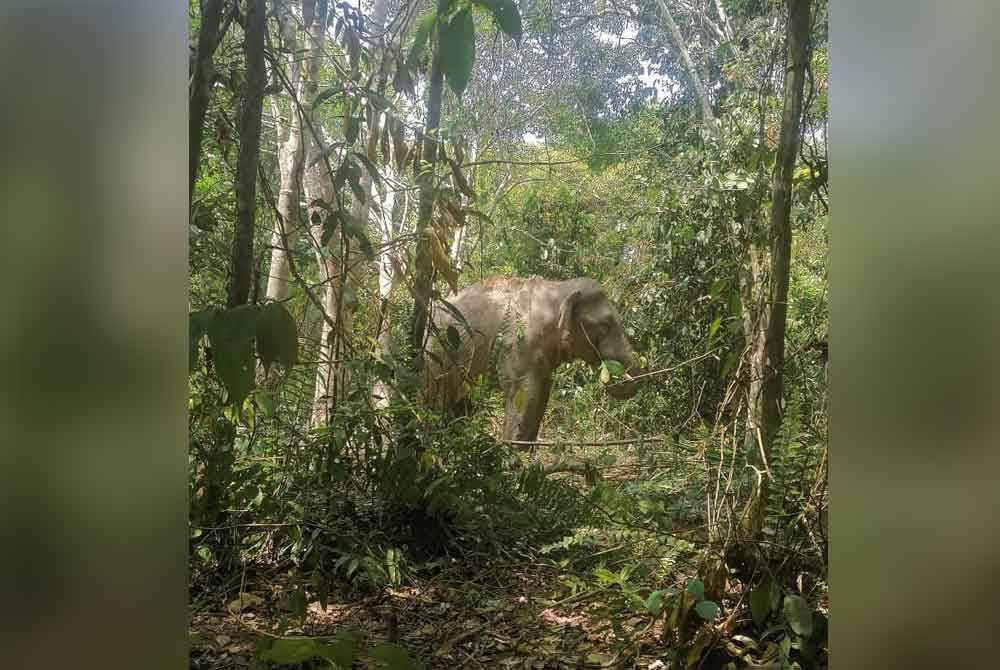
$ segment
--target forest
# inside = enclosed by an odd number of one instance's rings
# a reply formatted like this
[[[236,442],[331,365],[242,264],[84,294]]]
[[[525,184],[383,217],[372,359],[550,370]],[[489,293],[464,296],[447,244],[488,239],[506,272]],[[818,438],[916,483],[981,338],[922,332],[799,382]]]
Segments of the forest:
[[[189,0],[189,303],[188,454],[189,643],[191,668],[466,668],[819,669],[829,665],[828,518],[828,17],[826,0],[591,0]]]

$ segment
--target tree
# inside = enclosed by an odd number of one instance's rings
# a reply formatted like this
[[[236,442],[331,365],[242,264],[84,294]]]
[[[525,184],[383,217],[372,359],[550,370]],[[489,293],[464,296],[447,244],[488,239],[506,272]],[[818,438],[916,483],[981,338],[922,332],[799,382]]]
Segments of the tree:
[[[808,63],[810,22],[810,0],[787,0],[787,60],[779,141],[772,185],[772,205],[769,236],[770,265],[767,277],[768,299],[752,333],[751,378],[762,380],[760,385],[751,385],[748,428],[748,459],[759,469],[758,484],[754,492],[748,522],[749,535],[753,538],[761,527],[770,478],[769,465],[775,436],[781,423],[785,354],[785,338],[792,237],[790,215],[792,200],[792,178],[800,143],[805,74]]]
[[[195,57],[194,70],[191,77],[189,92],[189,200],[193,199],[194,186],[200,161],[204,122],[208,106],[215,73],[213,55],[225,31],[220,29],[221,16],[225,0],[206,0],[202,12]]]
[[[265,0],[248,0],[245,36],[245,47],[247,67],[246,88],[240,124],[240,144],[238,157],[236,190],[237,210],[237,220],[232,252],[232,270],[227,303],[230,308],[248,302],[252,277],[254,225],[256,209],[256,190],[257,168],[260,145],[262,108],[266,77],[264,62],[264,43],[266,27],[266,11]]]

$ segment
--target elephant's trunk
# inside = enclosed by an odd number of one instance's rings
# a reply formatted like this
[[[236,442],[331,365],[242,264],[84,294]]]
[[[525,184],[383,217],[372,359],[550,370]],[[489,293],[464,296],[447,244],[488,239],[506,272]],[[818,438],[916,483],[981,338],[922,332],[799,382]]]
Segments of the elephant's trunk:
[[[621,400],[631,398],[637,393],[638,387],[638,381],[622,380],[611,384],[607,386],[607,391],[613,398]],[[646,373],[648,370],[640,365],[638,357],[633,354],[629,360],[629,366],[627,370],[628,377],[633,378]]]

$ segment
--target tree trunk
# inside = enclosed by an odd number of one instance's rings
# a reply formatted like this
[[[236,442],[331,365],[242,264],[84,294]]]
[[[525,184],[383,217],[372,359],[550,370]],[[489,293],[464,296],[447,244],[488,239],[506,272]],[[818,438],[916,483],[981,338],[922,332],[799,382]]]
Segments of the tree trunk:
[[[381,250],[378,267],[379,310],[377,334],[377,354],[383,359],[391,353],[391,328],[392,324],[391,307],[391,299],[400,277],[397,268],[397,253],[389,247],[392,241],[405,223],[409,200],[407,192],[403,190],[401,198],[397,200],[392,189],[386,185],[381,200],[381,219],[378,226],[381,236]],[[372,395],[373,407],[384,408],[389,405],[391,389],[384,382],[376,382],[373,388]],[[388,166],[383,183],[387,184],[393,177],[392,170]]]
[[[700,76],[687,48],[682,35],[667,5],[665,0],[656,0],[663,15],[664,21],[694,86],[701,107],[703,123],[714,133],[718,134],[718,128],[708,95]]]
[[[273,105],[279,141],[278,158],[280,181],[277,205],[277,218],[271,240],[271,255],[266,293],[267,300],[280,301],[288,298],[290,285],[289,249],[293,248],[301,230],[298,214],[299,208],[299,197],[304,160],[303,129],[303,120],[297,103],[305,104],[307,100],[305,92],[309,85],[310,75],[316,73],[312,65],[317,62],[318,55],[310,51],[306,58],[306,67],[301,67],[299,59],[300,47],[292,17],[286,3],[280,0],[276,7],[281,38],[290,55],[289,59],[291,76],[287,79],[293,90],[288,92],[293,98],[289,111],[290,118],[287,125],[283,124],[277,103]]]
[[[443,71],[440,60],[440,38],[435,44],[431,68],[430,86],[420,165],[418,170],[419,202],[416,236],[417,240],[414,268],[414,308],[411,324],[409,344],[413,358],[413,366],[418,372],[422,367],[423,349],[429,315],[430,303],[433,284],[433,268],[427,235],[432,219],[435,196],[435,174],[443,91]]]
[[[192,198],[200,160],[204,121],[208,106],[215,73],[213,55],[221,38],[220,25],[224,0],[205,0],[198,37],[196,61],[189,88],[189,206]]]
[[[356,254],[351,254],[350,243],[337,232],[330,240],[328,250],[317,257],[326,283],[323,302],[327,317],[321,329],[320,350],[314,388],[314,402],[311,422],[314,427],[327,425],[330,419],[331,405],[335,400],[337,389],[347,382],[345,368],[336,364],[344,344],[344,337],[351,332],[356,305],[354,301],[345,304],[344,294],[355,294],[365,268],[357,267]],[[317,196],[330,204],[334,198],[332,176],[322,161],[317,162],[318,152],[314,156],[310,150],[307,198],[311,203]],[[365,165],[359,165],[362,172],[360,185],[364,198],[353,198],[350,214],[352,219],[366,226],[371,216],[374,178]],[[380,113],[370,105],[366,125],[368,130],[365,152],[371,164],[377,164]],[[378,73],[376,88],[381,92],[386,87],[389,59],[384,58],[386,46],[383,36],[373,56]],[[388,11],[388,0],[376,0],[372,13],[372,24],[380,34],[384,27]],[[310,211],[310,220],[324,221],[330,213],[320,210]],[[314,238],[319,239],[322,233],[322,222],[315,229]],[[404,35],[407,23],[400,30],[399,40]],[[315,187],[315,195],[309,192]]]
[[[237,217],[232,253],[231,273],[227,304],[231,307],[247,303],[249,296],[253,266],[253,244],[256,192],[256,183],[261,131],[261,120],[266,74],[264,62],[264,39],[266,28],[266,11],[265,0],[248,0],[245,36],[246,68],[246,89],[240,123],[240,139],[236,183]]]
[[[790,221],[793,172],[801,136],[801,120],[810,23],[810,0],[787,0],[788,15],[787,34],[787,66],[785,79],[783,111],[772,188],[772,207],[770,219],[770,269],[768,283],[768,299],[764,307],[766,317],[754,333],[754,353],[751,374],[761,380],[758,395],[750,397],[752,445],[748,455],[750,462],[762,472],[753,494],[748,522],[749,537],[753,537],[761,530],[771,475],[769,467],[774,440],[781,423],[786,318],[791,254],[791,226]]]

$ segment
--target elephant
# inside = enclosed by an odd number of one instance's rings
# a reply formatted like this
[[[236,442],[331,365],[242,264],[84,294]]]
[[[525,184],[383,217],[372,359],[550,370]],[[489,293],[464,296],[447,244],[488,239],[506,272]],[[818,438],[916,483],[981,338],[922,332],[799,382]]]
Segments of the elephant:
[[[493,277],[467,287],[444,302],[436,301],[432,307],[432,330],[438,343],[424,354],[423,379],[425,398],[436,408],[450,415],[464,415],[471,409],[470,392],[483,376],[498,381],[506,399],[502,436],[505,441],[535,442],[551,392],[553,373],[560,364],[582,359],[596,369],[604,360],[621,362],[628,374],[623,382],[607,385],[606,390],[615,398],[622,399],[634,396],[637,384],[630,378],[645,372],[602,285],[587,277],[558,282],[541,278]]]

